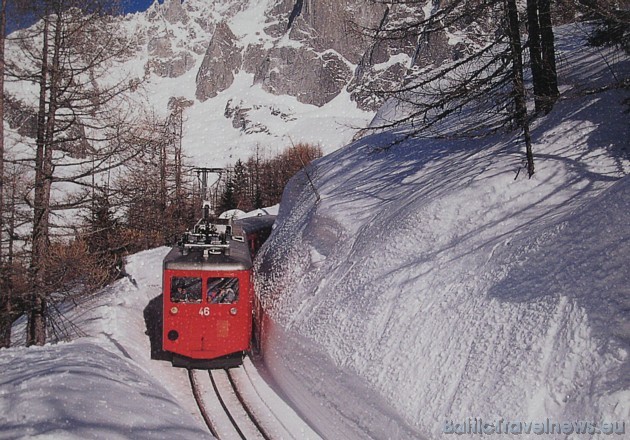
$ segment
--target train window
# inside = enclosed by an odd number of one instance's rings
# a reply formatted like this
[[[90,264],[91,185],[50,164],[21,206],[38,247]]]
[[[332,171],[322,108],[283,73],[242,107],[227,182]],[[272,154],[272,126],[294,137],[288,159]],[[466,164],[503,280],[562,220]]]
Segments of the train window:
[[[207,282],[207,301],[216,304],[230,304],[238,301],[239,293],[239,285],[238,278],[209,278]]]
[[[201,278],[193,277],[171,277],[171,286],[170,290],[171,294],[171,302],[200,303],[202,299],[202,282]]]

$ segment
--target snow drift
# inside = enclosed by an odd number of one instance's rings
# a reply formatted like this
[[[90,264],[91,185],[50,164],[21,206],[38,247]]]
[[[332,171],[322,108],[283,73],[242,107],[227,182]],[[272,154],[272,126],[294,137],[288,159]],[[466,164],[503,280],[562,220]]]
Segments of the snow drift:
[[[93,298],[67,310],[65,324],[74,326],[85,336],[68,343],[48,344],[43,347],[17,347],[0,350],[0,367],[3,373],[0,382],[0,438],[109,439],[151,439],[200,438],[208,435],[191,398],[185,370],[172,368],[169,362],[151,360],[151,345],[149,335],[157,322],[155,312],[161,309],[161,263],[169,248],[162,247],[128,257],[126,268],[130,275],[95,293]],[[20,321],[14,328],[14,344],[24,343],[24,322]]]
[[[607,65],[597,61],[603,53],[577,45],[574,32],[560,40],[564,97],[549,116],[537,119],[533,132],[537,171],[531,180],[518,171],[523,162],[519,138],[502,135],[473,140],[406,140],[392,146],[391,140],[403,138],[392,132],[370,136],[315,162],[305,174],[295,177],[285,191],[276,230],[258,259],[258,288],[269,317],[264,355],[281,387],[324,436],[438,438],[446,421],[462,422],[469,417],[529,421],[609,421],[630,419],[629,363],[630,335],[628,318],[630,274],[624,269],[630,256],[629,195],[627,140],[630,135],[622,101],[628,94],[617,89],[584,94],[586,87],[600,87],[610,76]],[[611,68],[628,73],[628,58],[616,57]]]
[[[141,370],[135,364],[104,348],[102,341],[82,339],[72,343],[28,349],[12,349],[4,352],[0,358],[0,366],[3,372],[0,422],[2,426],[0,437],[4,438],[105,439],[163,439],[200,437],[206,435],[203,429],[159,383]]]

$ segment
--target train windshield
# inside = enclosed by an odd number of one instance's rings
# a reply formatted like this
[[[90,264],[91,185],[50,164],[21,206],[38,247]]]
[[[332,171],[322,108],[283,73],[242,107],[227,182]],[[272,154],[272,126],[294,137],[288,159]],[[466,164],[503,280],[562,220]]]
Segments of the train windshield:
[[[239,283],[237,278],[231,278],[227,277],[225,278],[209,278],[207,281],[207,301],[216,304],[230,304],[238,301],[239,293]]]
[[[170,290],[172,302],[196,303],[200,303],[202,299],[202,279],[197,277],[171,277],[171,286]]]

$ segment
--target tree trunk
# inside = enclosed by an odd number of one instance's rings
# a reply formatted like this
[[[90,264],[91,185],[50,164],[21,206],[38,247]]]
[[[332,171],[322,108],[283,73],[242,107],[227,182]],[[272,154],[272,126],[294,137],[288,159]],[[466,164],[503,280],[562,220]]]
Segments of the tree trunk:
[[[160,165],[159,169],[160,177],[159,211],[156,216],[156,220],[157,224],[155,226],[156,231],[160,231],[162,235],[161,239],[163,244],[165,244],[168,236],[169,223],[166,210],[167,208],[167,164],[167,142],[165,141],[160,144]],[[169,136],[165,136],[167,140]]]
[[[550,112],[559,96],[557,72],[556,64],[554,36],[550,8],[551,0],[538,0],[539,6],[539,15],[541,39],[543,78],[545,89],[545,96],[547,100],[544,110],[546,113]]]
[[[11,296],[7,284],[8,279],[7,268],[4,259],[2,239],[4,228],[4,123],[4,84],[5,62],[5,44],[6,16],[6,0],[1,0],[0,9],[0,348],[6,348],[10,346],[12,317],[11,316]]]
[[[34,194],[34,210],[32,240],[32,251],[30,269],[32,281],[31,283],[32,289],[30,300],[26,344],[31,345],[41,343],[41,329],[45,327],[44,309],[46,305],[41,303],[40,291],[43,287],[43,261],[39,261],[46,250],[47,215],[42,203],[44,188],[44,180],[43,167],[45,143],[46,101],[46,96],[48,73],[49,24],[48,17],[44,17],[44,24],[40,78],[40,90],[37,121]]]
[[[6,224],[8,240],[6,258],[4,266],[4,278],[2,281],[2,295],[5,295],[7,301],[3,306],[2,315],[3,347],[8,348],[11,343],[11,327],[18,314],[14,309],[13,299],[15,298],[13,277],[14,275],[14,242],[16,234],[16,206],[17,188],[16,175],[14,174],[11,179],[11,186],[10,205],[8,210],[9,216],[8,220]]]
[[[527,170],[530,178],[534,173],[534,163],[526,104],[526,99],[523,75],[522,46],[520,38],[519,21],[516,0],[506,0],[506,11],[508,22],[508,34],[510,42],[510,53],[512,60],[512,79],[516,113],[515,117],[518,125],[522,128],[526,147]]]
[[[182,182],[182,149],[183,127],[183,110],[179,109],[177,124],[177,129],[175,155],[174,159],[175,165],[175,186],[176,220],[180,221],[182,218],[181,210],[182,210],[181,204],[183,199]]]
[[[56,117],[58,106],[62,36],[62,16],[60,11],[56,11],[55,18],[52,61],[48,66],[48,52],[50,48],[49,34],[49,17],[45,18],[43,44],[38,123],[34,207],[33,244],[31,262],[32,280],[32,291],[27,340],[27,345],[44,345],[46,340],[47,293],[46,270],[46,260],[49,253],[50,241],[49,229],[51,193],[53,174],[53,158]],[[48,97],[48,106],[46,109],[46,97]]]
[[[50,196],[52,184],[54,137],[55,122],[59,89],[60,50],[62,33],[61,15],[57,13],[54,31],[52,65],[48,64],[48,52],[50,48],[49,33],[50,28],[49,17],[44,17],[44,31],[42,49],[42,60],[39,103],[37,125],[37,146],[35,168],[34,220],[32,238],[32,255],[31,259],[32,289],[27,339],[27,345],[44,345],[46,338],[46,259],[48,254],[50,239],[49,234]],[[48,96],[48,107],[45,106]]]
[[[535,106],[536,112],[550,113],[559,95],[557,84],[557,79],[554,38],[550,10],[550,0],[527,0],[527,8],[530,58],[535,99]]]
[[[542,60],[542,55],[538,9],[538,0],[527,0],[527,15],[528,41],[530,57],[530,62],[532,73],[532,78],[534,91],[535,109],[537,113],[543,111],[546,93],[546,89],[544,80]]]

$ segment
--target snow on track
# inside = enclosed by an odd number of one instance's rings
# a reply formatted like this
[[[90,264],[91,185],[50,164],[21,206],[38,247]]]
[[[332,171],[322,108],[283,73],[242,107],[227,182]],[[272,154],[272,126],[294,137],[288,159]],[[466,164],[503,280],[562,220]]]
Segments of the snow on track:
[[[260,439],[264,440],[277,439],[316,439],[320,438],[273,390],[265,381],[248,357],[243,367],[227,370],[189,370],[189,376],[193,394],[203,417],[212,434],[219,439]]]
[[[239,391],[247,403],[251,411],[260,422],[265,430],[272,438],[291,439],[317,439],[321,438],[276,392],[261,375],[261,365],[254,365],[250,358],[245,358],[242,368],[231,370],[232,377]]]

